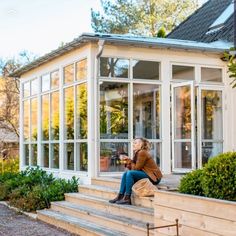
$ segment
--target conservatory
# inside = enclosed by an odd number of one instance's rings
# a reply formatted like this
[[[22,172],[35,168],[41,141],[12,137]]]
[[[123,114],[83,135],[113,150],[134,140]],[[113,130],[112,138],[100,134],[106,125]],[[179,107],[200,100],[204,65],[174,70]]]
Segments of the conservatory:
[[[39,166],[58,176],[68,178],[75,175],[80,177],[81,181],[89,183],[92,177],[105,176],[119,176],[125,167],[119,157],[123,154],[132,156],[132,140],[137,137],[146,137],[152,144],[151,154],[164,173],[184,173],[196,168],[200,168],[211,158],[219,153],[234,150],[236,146],[236,125],[233,119],[235,112],[236,92],[231,88],[226,63],[220,59],[228,45],[216,46],[209,44],[181,40],[95,34],[83,34],[78,38],[62,47],[57,49],[15,72],[14,76],[21,77],[20,112],[20,161],[21,169],[31,166]]]

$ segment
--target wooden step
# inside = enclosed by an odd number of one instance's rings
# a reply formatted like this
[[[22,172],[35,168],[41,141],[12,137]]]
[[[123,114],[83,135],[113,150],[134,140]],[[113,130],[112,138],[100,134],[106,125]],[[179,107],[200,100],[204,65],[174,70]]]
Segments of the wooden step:
[[[67,215],[63,213],[54,211],[52,210],[39,210],[41,211],[37,211],[38,215],[38,219],[48,223],[66,230],[72,233],[77,234],[83,236],[127,236],[129,235],[119,230],[114,230],[108,229],[105,224],[105,226],[100,226],[102,225],[95,224],[87,220],[77,218],[70,215]]]
[[[60,202],[53,202],[51,206],[51,210],[57,211],[66,215],[69,215],[74,217],[81,218],[84,220],[87,220],[96,224],[106,226],[107,228],[118,230],[124,232],[128,232],[129,235],[141,236],[145,235],[146,231],[146,222],[136,220],[123,215],[122,216],[118,216],[113,214],[109,214],[109,215],[105,212],[92,208],[89,206],[83,206],[72,203],[66,201],[62,201]],[[150,235],[153,235],[153,232],[150,232]],[[153,225],[150,226],[153,227]]]
[[[120,216],[124,216],[138,220],[146,222],[153,223],[154,219],[154,210],[150,208],[147,208],[130,205],[122,206],[124,205],[113,204],[109,203],[108,200],[104,199],[79,193],[69,193],[65,194],[65,200],[69,202],[84,206],[89,206],[100,211],[106,212],[108,214],[112,214],[110,213]]]

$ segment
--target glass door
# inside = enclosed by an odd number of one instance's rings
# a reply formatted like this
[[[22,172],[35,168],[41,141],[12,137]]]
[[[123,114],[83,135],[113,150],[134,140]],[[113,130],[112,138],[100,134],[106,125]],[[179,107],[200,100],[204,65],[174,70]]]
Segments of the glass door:
[[[196,169],[196,153],[195,130],[195,102],[194,85],[192,81],[188,82],[180,83],[172,85],[172,170],[175,172],[186,172],[192,169]]]

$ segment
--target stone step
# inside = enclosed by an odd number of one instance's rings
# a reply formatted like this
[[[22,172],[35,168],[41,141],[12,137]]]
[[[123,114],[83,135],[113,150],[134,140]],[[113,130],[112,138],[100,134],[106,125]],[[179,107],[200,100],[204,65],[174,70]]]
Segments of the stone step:
[[[124,205],[113,204],[109,203],[108,200],[104,199],[79,193],[69,193],[65,194],[65,200],[69,202],[84,206],[89,206],[100,211],[106,212],[108,214],[112,214],[120,216],[125,216],[133,219],[142,221],[147,223],[153,223],[154,219],[154,210],[150,208],[147,208],[130,205],[122,206]]]
[[[51,210],[39,210],[41,211],[37,211],[38,215],[38,219],[48,223],[66,230],[72,233],[77,234],[83,236],[128,236],[128,234],[123,232],[119,230],[108,229],[106,226],[102,226],[91,222],[87,220],[81,219],[62,213]]]
[[[82,206],[72,203],[66,201],[62,201],[60,202],[53,202],[51,206],[51,210],[57,211],[64,214],[79,218],[82,218],[83,220],[87,220],[94,223],[105,226],[108,228],[117,230],[124,232],[128,232],[128,235],[142,236],[146,234],[146,222],[140,221],[124,216],[123,215],[119,216],[112,214],[108,214],[105,212],[86,206]],[[153,232],[150,232],[150,235],[153,235]],[[153,227],[153,224],[150,226]]]
[[[118,193],[118,190],[107,187],[94,185],[80,185],[79,188],[79,193],[92,196],[101,198],[109,200],[110,199],[112,199],[116,197]],[[140,197],[134,196],[132,193],[132,204],[138,206],[144,207],[153,208],[153,202],[154,198],[152,197]]]

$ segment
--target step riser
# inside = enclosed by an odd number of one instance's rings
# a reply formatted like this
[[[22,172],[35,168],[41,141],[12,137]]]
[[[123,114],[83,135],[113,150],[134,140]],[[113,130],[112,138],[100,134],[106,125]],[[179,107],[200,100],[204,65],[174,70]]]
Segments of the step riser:
[[[42,214],[41,215],[39,211],[37,217],[37,219],[38,219],[47,223],[63,229],[72,233],[85,236],[104,236],[104,235],[99,233],[93,232],[91,232],[85,229],[77,227],[74,225],[68,223],[61,220],[56,219],[52,217],[47,216]]]
[[[106,205],[101,202],[97,202],[87,199],[80,198],[68,196],[65,196],[65,200],[72,203],[79,205],[89,206],[92,208],[105,212],[109,214],[110,213],[115,215],[122,216],[122,215],[130,218],[145,222],[153,223],[154,222],[154,218],[152,214],[145,213],[141,213],[136,211],[129,210],[131,209],[118,208],[113,205],[109,204],[110,205]]]
[[[115,182],[103,180],[97,179],[92,179],[92,184],[95,185],[101,186],[108,187],[115,189],[117,189],[117,191],[120,187],[120,182]]]
[[[113,221],[109,220],[109,215],[108,218],[104,218],[85,212],[81,212],[77,210],[65,208],[65,207],[52,204],[51,208],[56,211],[62,212],[62,213],[76,217],[82,218],[82,219],[90,221],[101,225],[108,226],[109,229],[113,229],[118,230],[125,232],[129,232],[130,235],[141,236],[145,235],[146,231],[146,229],[134,227],[132,227],[132,225],[123,224],[125,223],[118,221]]]

